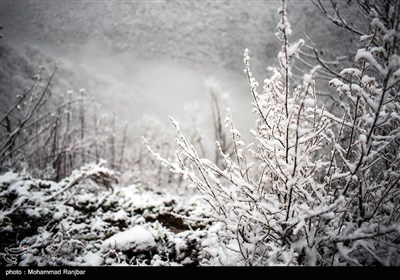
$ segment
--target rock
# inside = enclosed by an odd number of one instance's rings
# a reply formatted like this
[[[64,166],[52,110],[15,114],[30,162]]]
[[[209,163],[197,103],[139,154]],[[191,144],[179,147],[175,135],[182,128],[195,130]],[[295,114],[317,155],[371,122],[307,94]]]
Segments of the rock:
[[[113,248],[120,251],[132,251],[135,253],[146,252],[154,250],[157,246],[153,236],[150,231],[149,231],[142,226],[138,225],[126,230],[118,233],[103,241],[102,246],[104,248]]]

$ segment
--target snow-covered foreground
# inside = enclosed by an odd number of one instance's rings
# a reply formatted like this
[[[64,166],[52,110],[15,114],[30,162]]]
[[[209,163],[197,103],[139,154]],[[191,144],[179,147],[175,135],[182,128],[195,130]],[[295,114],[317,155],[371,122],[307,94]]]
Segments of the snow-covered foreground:
[[[209,265],[217,261],[217,240],[218,224],[209,224],[205,215],[211,210],[199,195],[188,189],[186,195],[180,195],[175,191],[145,189],[139,185],[124,186],[116,184],[116,176],[113,171],[98,165],[87,165],[59,183],[35,179],[24,173],[6,173],[0,177],[0,230],[1,234],[0,261],[1,265],[38,266],[81,266],[149,265],[156,266],[181,265]]]

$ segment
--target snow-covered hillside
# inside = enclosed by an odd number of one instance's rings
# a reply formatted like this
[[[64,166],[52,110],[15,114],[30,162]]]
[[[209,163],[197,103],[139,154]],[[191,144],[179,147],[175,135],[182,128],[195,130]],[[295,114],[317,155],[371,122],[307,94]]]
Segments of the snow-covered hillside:
[[[1,216],[0,230],[2,238],[0,244],[0,265],[28,265],[32,266],[55,265],[81,266],[118,265],[208,265],[216,256],[217,249],[216,236],[218,225],[210,226],[207,216],[210,209],[196,192],[186,189],[186,195],[175,189],[163,189],[161,193],[153,189],[147,189],[142,185],[117,185],[115,173],[101,165],[90,164],[75,172],[59,183],[35,179],[25,173],[6,173],[0,177]]]

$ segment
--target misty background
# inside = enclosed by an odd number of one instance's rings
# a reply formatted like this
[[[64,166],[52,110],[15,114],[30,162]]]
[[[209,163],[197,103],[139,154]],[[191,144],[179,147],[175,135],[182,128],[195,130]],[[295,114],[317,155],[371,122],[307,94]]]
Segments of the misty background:
[[[267,77],[266,67],[277,65],[276,56],[280,48],[279,42],[275,36],[279,1],[83,1],[18,1],[1,0],[0,16],[3,27],[1,43],[1,82],[2,110],[11,104],[15,96],[28,87],[32,76],[42,65],[51,71],[57,64],[58,70],[53,82],[53,95],[63,95],[70,90],[77,93],[82,87],[101,104],[105,113],[115,114],[130,123],[138,121],[144,115],[155,117],[165,124],[169,122],[168,115],[183,119],[189,110],[194,113],[193,108],[202,108],[195,113],[202,113],[210,104],[209,84],[219,85],[219,94],[226,96],[222,105],[231,107],[237,125],[245,134],[252,126],[251,97],[243,69],[243,50],[249,47],[253,71],[260,82]],[[332,43],[326,34],[333,30],[311,1],[289,1],[289,16],[295,36],[293,40],[307,34],[323,49]]]

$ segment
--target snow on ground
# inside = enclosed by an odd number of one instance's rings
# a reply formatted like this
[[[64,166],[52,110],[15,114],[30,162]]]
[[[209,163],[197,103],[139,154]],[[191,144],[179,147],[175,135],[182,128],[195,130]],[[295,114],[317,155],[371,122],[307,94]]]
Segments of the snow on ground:
[[[2,235],[0,246],[0,264],[5,265],[49,265],[53,266],[66,265],[151,265],[155,266],[168,265],[202,265],[215,264],[218,258],[217,239],[218,225],[210,226],[206,219],[210,209],[200,195],[187,190],[187,196],[177,191],[165,189],[161,190],[147,189],[139,185],[114,185],[113,191],[92,180],[101,174],[109,179],[117,175],[101,166],[91,164],[76,171],[69,177],[58,183],[32,178],[29,174],[8,172],[0,177],[0,231]],[[7,258],[10,254],[14,259]]]
[[[154,249],[156,245],[154,238],[150,232],[142,226],[138,225],[127,230],[120,232],[105,240],[104,240],[102,244],[103,248],[113,248],[122,251],[126,251],[131,250],[135,252],[138,251],[146,251]]]

